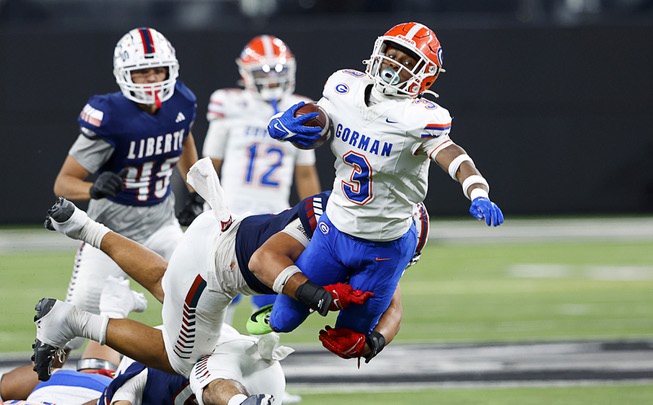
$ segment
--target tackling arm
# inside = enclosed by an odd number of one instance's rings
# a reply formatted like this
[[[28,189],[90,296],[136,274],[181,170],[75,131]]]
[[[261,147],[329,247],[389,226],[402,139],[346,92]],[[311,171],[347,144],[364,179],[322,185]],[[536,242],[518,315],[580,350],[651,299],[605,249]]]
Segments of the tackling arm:
[[[370,292],[364,292],[360,290],[354,290],[349,284],[339,283],[324,286],[320,286],[310,281],[295,264],[296,260],[306,247],[293,237],[283,232],[279,232],[267,240],[251,257],[248,265],[250,270],[265,284],[272,288],[275,292],[283,294],[295,299],[324,316],[331,310],[335,311],[343,309],[352,304],[361,304],[374,295]]]

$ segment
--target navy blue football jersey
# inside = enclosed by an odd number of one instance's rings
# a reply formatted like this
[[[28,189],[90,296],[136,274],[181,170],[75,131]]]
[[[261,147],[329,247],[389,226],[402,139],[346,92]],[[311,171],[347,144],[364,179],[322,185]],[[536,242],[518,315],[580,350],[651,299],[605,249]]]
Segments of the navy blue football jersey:
[[[171,374],[151,368],[147,368],[148,375],[144,390],[142,394],[142,405],[174,404],[189,405],[198,404],[190,387],[188,379],[176,374]],[[146,368],[142,363],[134,362],[124,372],[117,376],[109,385],[99,399],[98,404],[109,404],[118,389],[124,385],[125,383],[139,374]]]
[[[109,200],[125,205],[138,206],[148,206],[158,204],[171,193],[170,178],[182,152],[182,144],[190,132],[196,116],[196,96],[182,83],[177,81],[173,96],[163,104],[155,114],[150,114],[128,99],[120,92],[91,97],[79,116],[78,121],[83,135],[91,139],[100,138],[113,146],[114,150],[108,161],[97,172],[111,171],[119,174],[124,167],[129,169],[125,178],[125,190]]]
[[[326,191],[303,200],[296,205],[280,213],[249,216],[243,219],[237,232],[235,245],[237,258],[240,270],[248,285],[257,292],[261,294],[276,294],[273,290],[260,281],[248,268],[249,261],[253,253],[272,236],[282,230],[298,217],[301,222],[308,238],[312,238],[318,220],[326,208],[331,191]]]

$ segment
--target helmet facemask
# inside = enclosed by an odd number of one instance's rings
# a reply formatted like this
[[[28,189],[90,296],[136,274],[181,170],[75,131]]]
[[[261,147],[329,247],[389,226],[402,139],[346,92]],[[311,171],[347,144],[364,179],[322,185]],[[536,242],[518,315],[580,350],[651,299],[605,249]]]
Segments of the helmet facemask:
[[[285,59],[270,60],[269,63],[245,63],[238,58],[237,62],[244,87],[266,101],[280,100],[294,92],[295,88],[295,74],[296,68],[294,59],[285,60]]]
[[[236,62],[239,68],[239,72],[242,78],[242,83],[247,90],[261,99],[273,103],[282,99],[295,91],[295,79],[296,65],[294,56],[288,47],[282,40],[271,35],[262,35],[254,38],[245,46]]]
[[[366,72],[374,81],[375,89],[386,96],[399,97],[407,97],[414,98],[427,90],[437,77],[441,70],[438,66],[416,49],[407,48],[404,44],[399,43],[391,37],[379,37],[376,41],[370,60],[363,62],[367,64]],[[386,56],[386,52],[390,47],[401,51],[418,60],[413,69],[409,69],[405,66]],[[410,78],[404,81],[400,78],[402,72],[407,72]],[[387,64],[394,66],[397,70],[388,67]],[[384,62],[387,62],[385,67],[383,67]]]
[[[156,30],[148,28],[133,29],[119,41],[114,52],[114,74],[116,81],[125,97],[139,104],[162,106],[160,105],[172,97],[177,79],[179,75],[179,66],[174,49],[168,40]],[[154,83],[133,83],[132,72],[137,70],[164,67],[168,70],[166,77],[163,81]]]

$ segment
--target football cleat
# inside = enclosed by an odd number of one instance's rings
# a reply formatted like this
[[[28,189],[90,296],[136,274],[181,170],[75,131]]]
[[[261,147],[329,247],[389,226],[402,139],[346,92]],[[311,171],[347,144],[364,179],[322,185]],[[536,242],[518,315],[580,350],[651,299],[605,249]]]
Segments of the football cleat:
[[[60,358],[65,357],[64,351],[53,346],[44,343],[37,339],[32,346],[34,354],[30,357],[33,363],[33,369],[37,374],[39,381],[47,381],[50,379],[52,372],[52,368],[55,358]]]
[[[34,352],[32,359],[34,363],[34,371],[37,372],[39,380],[46,381],[50,378],[51,374],[52,364],[56,356],[60,357],[65,356],[63,349],[66,343],[76,336],[72,331],[67,322],[67,318],[75,308],[72,304],[67,303],[51,298],[44,298],[39,301],[35,307],[37,313],[34,317],[34,321],[37,329],[35,342],[33,346]]]
[[[246,328],[248,333],[252,335],[262,335],[267,334],[274,331],[270,325],[269,321],[271,313],[273,308],[273,304],[269,304],[260,308],[255,312],[251,315],[246,324]]]
[[[60,356],[63,355],[63,350],[53,345],[44,342],[39,338],[40,330],[43,326],[41,321],[54,307],[57,302],[57,299],[47,298],[42,298],[37,304],[35,308],[37,313],[34,317],[34,321],[37,327],[37,337],[34,344],[32,346],[34,353],[31,359],[34,364],[33,370],[37,373],[39,381],[48,381],[51,375],[52,365],[56,355]]]
[[[273,404],[274,398],[272,395],[266,394],[256,394],[258,395],[254,395],[250,396],[243,401],[240,405],[269,405]]]
[[[80,238],[82,229],[89,219],[86,213],[78,208],[71,202],[63,197],[59,197],[56,202],[48,211],[44,225],[47,229],[56,231],[76,240]]]

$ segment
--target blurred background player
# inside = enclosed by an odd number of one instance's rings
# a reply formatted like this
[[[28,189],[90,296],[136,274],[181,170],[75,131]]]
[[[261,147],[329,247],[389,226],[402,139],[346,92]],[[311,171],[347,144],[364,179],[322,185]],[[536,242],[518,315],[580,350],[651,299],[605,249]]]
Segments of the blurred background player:
[[[179,65],[174,47],[161,33],[151,28],[138,28],[130,31],[121,38],[115,47],[113,61],[115,79],[121,91],[114,93],[91,97],[78,116],[81,133],[71,148],[54,184],[54,194],[73,200],[89,200],[88,211],[90,217],[147,246],[168,259],[183,234],[180,223],[175,216],[175,200],[169,182],[176,166],[184,179],[189,169],[197,160],[197,152],[191,129],[196,116],[196,96],[178,79]],[[106,255],[88,244],[82,244],[78,250],[66,300],[93,313],[99,313],[100,293],[107,276],[126,277],[125,273]],[[191,192],[188,202],[180,213],[180,221],[187,226],[201,210],[203,202]],[[77,347],[82,343],[78,338],[68,349]],[[92,173],[98,175],[93,183],[87,180]]]
[[[489,198],[489,186],[465,151],[450,139],[451,117],[447,110],[424,97],[442,70],[442,48],[434,32],[422,24],[411,22],[394,26],[376,40],[365,72],[348,69],[337,71],[326,82],[319,105],[328,113],[335,129],[331,144],[336,171],[332,195],[311,242],[296,263],[309,279],[318,285],[327,285],[347,277],[352,288],[373,292],[374,296],[362,304],[340,312],[335,329],[346,328],[368,336],[388,306],[399,280],[410,261],[417,242],[416,232],[412,217],[414,205],[423,201],[427,193],[430,162],[435,162],[461,184],[463,193],[471,201],[470,214],[488,225],[499,226],[503,221],[501,210]],[[309,307],[280,294],[275,301],[269,322],[273,330],[287,332],[297,327],[309,315]],[[317,128],[302,126],[302,118],[294,118],[298,104],[272,118],[268,127],[271,137],[291,141],[295,136],[315,133]]]
[[[242,79],[243,89],[218,89],[211,96],[207,114],[209,125],[203,148],[203,156],[210,157],[226,194],[227,205],[235,215],[277,213],[290,207],[289,201],[293,179],[299,200],[321,192],[315,162],[314,150],[301,150],[288,143],[281,143],[267,135],[267,123],[273,115],[301,101],[310,102],[307,98],[293,94],[295,87],[296,61],[288,46],[280,39],[270,35],[262,35],[254,38],[245,46],[236,62]],[[251,296],[252,305],[256,309],[274,302],[275,295]],[[232,324],[235,307],[242,296],[238,296],[228,309],[225,323]],[[300,397],[286,393],[284,403],[298,402]]]

